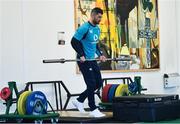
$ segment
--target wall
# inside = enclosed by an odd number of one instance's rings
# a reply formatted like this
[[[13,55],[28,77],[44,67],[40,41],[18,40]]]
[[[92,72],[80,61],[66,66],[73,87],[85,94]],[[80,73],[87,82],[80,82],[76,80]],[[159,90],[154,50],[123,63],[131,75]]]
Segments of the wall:
[[[14,0],[2,0],[2,20],[1,18],[2,24],[2,44],[1,42],[2,47],[1,51],[2,53],[1,58],[2,56],[2,69],[1,67],[2,73],[2,77],[1,82],[13,81],[12,80],[19,82],[17,83],[19,83],[23,81],[24,79],[24,74],[23,70],[24,62],[24,48],[23,43],[24,45],[23,38],[23,33],[22,13],[22,7],[21,9],[22,4],[20,0],[12,1]]]
[[[75,58],[75,54],[70,45],[70,40],[74,32],[74,21],[73,0],[56,0],[52,1],[48,0],[25,0],[1,0],[2,6],[2,42],[1,40],[2,48],[0,51],[2,58],[1,70],[2,70],[0,81],[3,82],[1,86],[6,84],[7,81],[14,80],[18,82],[18,88],[21,89],[23,88],[26,82],[30,81],[53,80],[63,80],[65,84],[72,93],[78,93],[82,91],[85,87],[82,76],[76,74],[76,70],[75,63],[57,64],[43,64],[42,61],[44,59],[63,58]],[[148,88],[148,91],[145,93],[180,93],[178,89],[172,89],[164,90],[163,85],[163,74],[166,73],[178,72],[178,66],[176,34],[176,5],[175,0],[159,0],[160,30],[160,38],[161,42],[160,46],[160,50],[161,70],[153,72],[148,72],[114,73],[102,73],[103,77],[107,77],[132,76],[138,75],[142,76],[142,83],[144,87]],[[58,46],[57,35],[57,31],[65,31],[66,46]],[[36,89],[42,89],[49,93],[48,98],[50,101],[54,101],[53,92],[53,87],[49,87],[46,85],[42,87],[36,87]],[[68,106],[71,107],[71,104]]]
[[[2,6],[0,1],[0,48],[1,50],[1,44],[2,40],[1,37],[2,39],[1,33],[2,35],[1,29],[2,31],[2,26],[1,28],[2,24],[1,25],[2,13],[1,8]],[[1,60],[2,51],[0,50],[0,80],[1,78],[2,73],[1,75],[2,72],[1,69],[2,68],[1,65],[2,67]]]
[[[178,59],[178,71],[180,74],[180,64],[179,66],[180,62],[180,56],[179,58],[180,52],[180,48],[179,50],[180,46],[180,23],[179,25],[180,17],[180,1],[178,0],[176,0],[176,5],[177,19],[176,23],[177,25],[176,24],[177,29],[176,27],[177,37],[177,45],[178,43],[177,47],[178,57],[177,55]]]
[[[2,27],[1,26],[2,26],[1,22],[2,16],[2,10],[1,12],[2,9],[1,8],[2,6],[0,1],[0,80],[1,79],[2,79],[1,75],[2,77],[2,72],[1,67],[2,69],[2,64],[1,59],[2,61],[1,57],[2,53],[1,49],[2,49],[1,45],[2,41],[2,35],[1,37],[2,31]],[[0,100],[0,104],[2,104],[1,98]],[[0,84],[0,86],[1,86],[1,85]]]
[[[2,32],[1,34],[2,38],[1,43],[1,52],[0,50],[1,56],[1,69],[0,69],[2,73],[0,83],[1,81],[1,87],[0,89],[7,85],[7,82],[10,81],[16,81],[18,85],[18,89],[20,85],[19,84],[23,82],[24,78],[23,66],[25,65],[23,63],[24,59],[23,55],[24,53],[23,40],[23,36],[22,25],[23,27],[22,18],[22,4],[20,0],[1,0],[1,9],[2,13],[1,20],[1,28]]]

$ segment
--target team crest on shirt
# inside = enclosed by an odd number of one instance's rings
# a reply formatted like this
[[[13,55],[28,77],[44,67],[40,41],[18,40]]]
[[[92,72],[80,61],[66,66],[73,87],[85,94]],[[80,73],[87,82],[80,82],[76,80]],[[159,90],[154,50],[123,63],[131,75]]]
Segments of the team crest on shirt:
[[[98,35],[96,34],[94,34],[94,41],[97,41],[98,39]]]
[[[92,28],[91,30],[89,30],[90,33],[94,33],[93,32]]]

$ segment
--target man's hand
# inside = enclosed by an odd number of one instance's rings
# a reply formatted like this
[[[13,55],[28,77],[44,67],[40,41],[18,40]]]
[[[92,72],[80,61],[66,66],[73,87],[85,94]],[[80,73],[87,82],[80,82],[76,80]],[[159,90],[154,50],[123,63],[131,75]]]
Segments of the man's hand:
[[[100,61],[105,62],[106,61],[106,57],[103,55],[99,57]]]
[[[86,61],[85,57],[83,56],[80,57],[80,62],[83,63]]]

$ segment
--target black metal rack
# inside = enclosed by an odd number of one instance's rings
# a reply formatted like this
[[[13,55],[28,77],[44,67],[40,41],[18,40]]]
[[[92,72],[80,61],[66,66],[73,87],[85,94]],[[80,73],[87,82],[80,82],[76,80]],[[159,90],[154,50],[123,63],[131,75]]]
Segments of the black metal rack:
[[[70,92],[67,88],[63,82],[64,81],[38,81],[36,82],[30,82],[26,83],[25,91],[26,90],[32,90],[33,92],[33,85],[40,84],[52,84],[54,85],[55,93],[56,107],[57,108],[53,110],[57,111],[62,110],[66,110],[68,104],[71,97],[75,97],[80,95],[80,93],[73,94],[71,93]],[[62,99],[62,95],[61,92],[62,91],[61,87],[64,89],[67,95],[67,98],[65,103],[63,107]],[[96,90],[98,91],[94,93],[97,94],[98,97],[101,98],[99,90]]]
[[[103,84],[107,85],[108,82],[106,81],[115,80],[122,80],[125,85],[127,83],[128,84],[133,82],[131,78],[129,77],[119,77],[117,78],[103,78],[103,82],[105,82]]]
[[[80,95],[80,93],[72,94],[65,85],[63,81],[38,81],[36,82],[30,82],[26,83],[25,91],[26,90],[32,90],[33,92],[33,85],[40,84],[53,84],[54,86],[55,91],[56,109],[53,110],[57,111],[62,110],[66,110],[68,104],[71,97],[76,97]],[[103,78],[103,85],[100,89],[97,90],[93,93],[97,95],[100,100],[101,98],[101,92],[100,92],[103,86],[109,84],[108,83],[108,81],[113,80],[122,80],[124,84],[128,84],[133,82],[131,78],[132,77],[121,77],[117,78]],[[67,97],[65,104],[63,106],[62,99],[62,95],[61,91],[62,91],[61,87],[65,90]],[[142,91],[144,90],[148,90],[146,89],[142,89]]]

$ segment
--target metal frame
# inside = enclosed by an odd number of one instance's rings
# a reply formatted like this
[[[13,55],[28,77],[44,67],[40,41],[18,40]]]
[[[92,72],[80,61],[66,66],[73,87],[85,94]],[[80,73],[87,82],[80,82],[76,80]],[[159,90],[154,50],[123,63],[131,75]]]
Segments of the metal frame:
[[[67,88],[63,82],[64,81],[40,81],[36,82],[30,82],[26,83],[26,84],[25,90],[29,90],[29,89],[33,91],[33,85],[40,84],[52,84],[54,85],[55,93],[56,105],[56,109],[54,109],[55,111],[62,110],[66,110],[68,104],[71,97],[76,97],[80,95],[80,93],[73,94],[71,93],[70,92]],[[100,100],[101,98],[100,91],[101,91],[103,87],[104,86],[108,84],[108,81],[113,80],[122,80],[124,84],[128,84],[128,85],[133,82],[131,78],[132,77],[121,77],[117,78],[105,78],[101,79],[103,80],[103,86],[97,90],[93,93],[97,95]],[[62,100],[61,87],[65,90],[67,97],[66,101],[63,107]],[[142,89],[142,91],[146,90],[148,89]],[[52,109],[52,106],[51,107]]]
[[[127,83],[128,84],[133,82],[131,78],[129,77],[120,77],[116,78],[103,78],[103,83],[104,81],[103,85],[105,83],[106,86],[108,82],[106,81],[113,80],[123,80],[123,83],[126,84]]]
[[[68,104],[71,97],[75,97],[80,95],[80,93],[74,94],[70,93],[70,92],[67,88],[63,82],[64,81],[39,81],[37,82],[30,82],[26,83],[26,85],[25,90],[29,90],[33,91],[33,85],[40,84],[52,84],[54,85],[55,93],[56,105],[56,109],[54,109],[55,111],[62,110],[66,110]],[[62,100],[61,87],[64,89],[67,95],[67,99],[63,107]],[[100,91],[98,90],[94,93],[97,94],[98,97],[101,98],[100,93]]]

